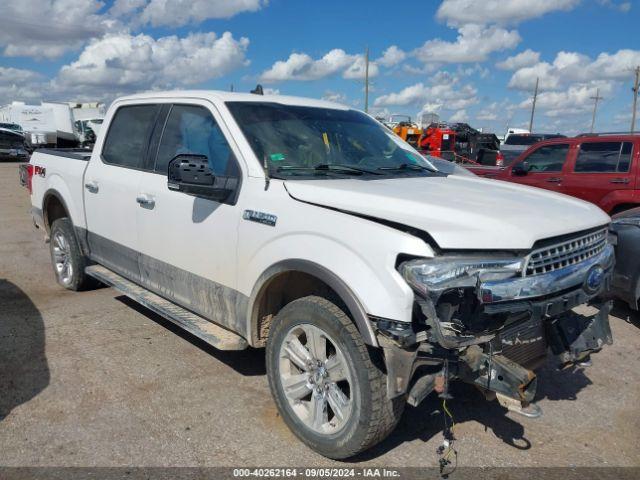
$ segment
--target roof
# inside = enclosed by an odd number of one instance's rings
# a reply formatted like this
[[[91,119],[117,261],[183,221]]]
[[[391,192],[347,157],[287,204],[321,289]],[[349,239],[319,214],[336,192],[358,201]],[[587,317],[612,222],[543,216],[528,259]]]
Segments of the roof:
[[[179,91],[152,91],[118,98],[115,102],[122,101],[149,99],[178,98],[194,98],[207,99],[212,101],[225,102],[237,101],[244,102],[269,102],[290,105],[305,106],[338,109],[346,110],[352,108],[338,103],[322,100],[300,97],[280,95],[259,95],[255,94],[212,90],[181,90]]]

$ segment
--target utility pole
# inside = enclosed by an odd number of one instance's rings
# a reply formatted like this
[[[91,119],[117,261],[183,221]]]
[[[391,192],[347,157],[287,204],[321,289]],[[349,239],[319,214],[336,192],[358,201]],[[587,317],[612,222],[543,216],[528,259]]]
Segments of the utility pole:
[[[638,91],[640,82],[640,66],[635,67],[635,77],[634,86],[632,90],[633,92],[633,105],[631,125],[631,130],[630,128],[631,133],[635,133],[636,109],[638,95]]]
[[[368,113],[368,109],[369,85],[369,49],[367,46],[365,53],[365,96],[364,109],[365,113]]]
[[[530,119],[529,128],[529,132],[532,133],[533,131],[533,124],[535,108],[537,99],[539,82],[539,77],[537,77],[535,87],[532,105],[531,115]]]
[[[594,129],[596,114],[598,104],[599,100],[603,100],[603,97],[599,96],[599,88],[597,88],[596,91],[596,95],[595,97],[591,97],[589,98],[594,100],[594,106],[592,118],[591,128],[590,133],[593,133]]]

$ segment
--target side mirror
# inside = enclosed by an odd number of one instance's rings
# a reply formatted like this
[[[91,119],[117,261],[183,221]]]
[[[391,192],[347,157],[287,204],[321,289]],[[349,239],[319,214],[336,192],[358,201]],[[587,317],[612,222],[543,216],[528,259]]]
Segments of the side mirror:
[[[512,171],[513,174],[519,176],[524,176],[528,174],[529,168],[527,162],[520,162],[513,166]]]
[[[168,189],[177,191],[220,202],[224,201],[234,192],[237,187],[238,179],[234,177],[216,176],[215,177],[209,166],[208,157],[204,155],[183,154],[179,154],[170,161],[168,167]]]

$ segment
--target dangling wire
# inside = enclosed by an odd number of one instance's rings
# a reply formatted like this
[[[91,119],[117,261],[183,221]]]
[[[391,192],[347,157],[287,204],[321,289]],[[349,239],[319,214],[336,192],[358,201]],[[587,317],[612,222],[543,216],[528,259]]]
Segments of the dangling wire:
[[[443,443],[437,450],[437,452],[440,456],[439,462],[440,474],[443,478],[446,478],[457,469],[457,460],[458,452],[454,449],[455,435],[455,423],[454,418],[447,406],[447,395],[445,394],[443,398],[442,403],[444,425],[443,436],[444,438]],[[449,471],[445,471],[448,465],[453,465]],[[453,455],[453,464],[451,459]]]

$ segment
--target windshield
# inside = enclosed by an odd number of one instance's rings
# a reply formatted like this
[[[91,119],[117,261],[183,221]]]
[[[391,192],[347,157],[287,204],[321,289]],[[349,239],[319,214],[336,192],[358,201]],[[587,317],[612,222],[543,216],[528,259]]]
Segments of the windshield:
[[[258,159],[268,167],[270,175],[281,176],[400,175],[431,175],[438,170],[414,149],[376,121],[359,111],[286,105],[266,102],[228,102],[227,105]]]
[[[22,127],[20,125],[11,123],[0,123],[0,128],[3,128],[20,132],[22,131]]]

